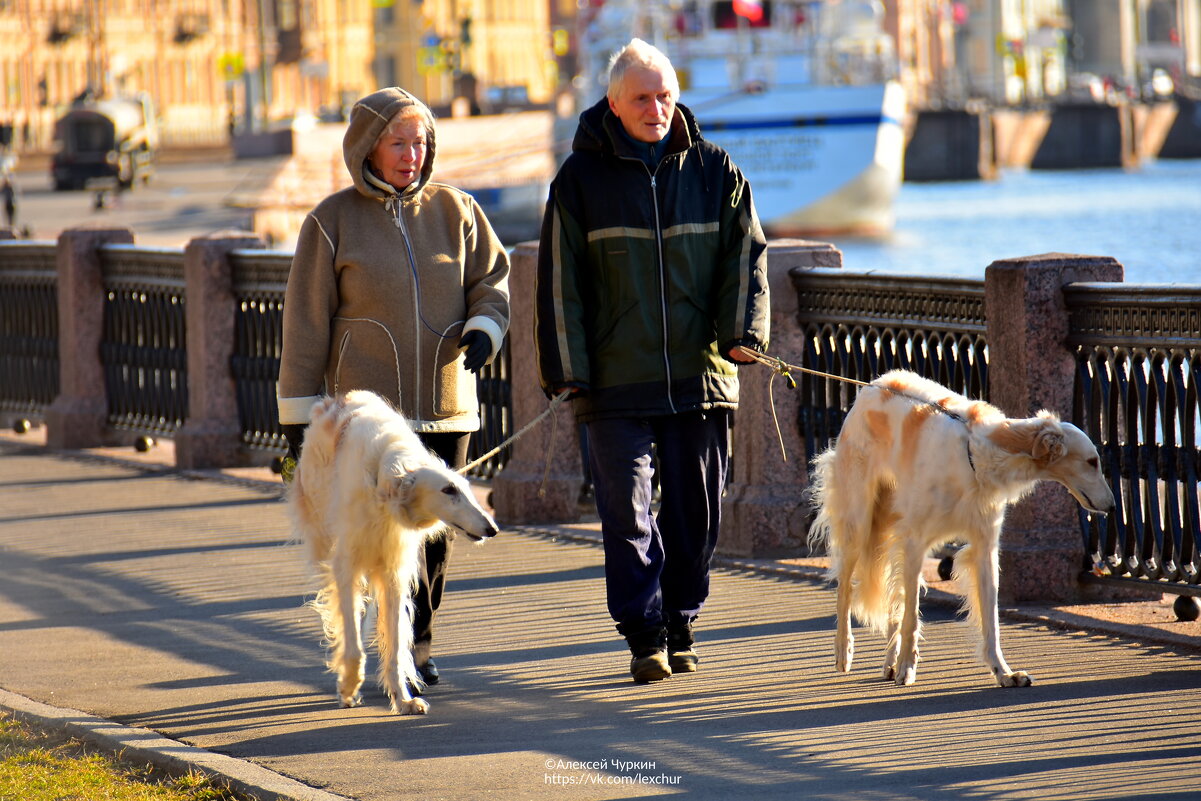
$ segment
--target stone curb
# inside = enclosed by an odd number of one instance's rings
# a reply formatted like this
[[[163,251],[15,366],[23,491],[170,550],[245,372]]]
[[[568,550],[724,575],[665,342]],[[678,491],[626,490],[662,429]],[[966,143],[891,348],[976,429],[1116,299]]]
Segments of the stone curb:
[[[0,690],[0,707],[26,723],[73,737],[115,755],[124,762],[147,763],[173,776],[178,776],[192,771],[204,774],[234,791],[262,801],[350,801],[344,797],[311,787],[252,763],[209,751],[166,738],[149,729],[129,727],[73,709],[53,707],[4,690]]]

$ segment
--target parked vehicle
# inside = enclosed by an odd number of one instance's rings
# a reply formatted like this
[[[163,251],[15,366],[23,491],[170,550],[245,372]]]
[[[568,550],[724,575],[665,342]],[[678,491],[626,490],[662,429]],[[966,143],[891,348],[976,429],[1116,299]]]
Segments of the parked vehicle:
[[[131,188],[136,181],[148,182],[153,173],[158,143],[157,125],[152,104],[147,95],[136,97],[97,99],[82,97],[56,122],[54,135],[56,147],[51,166],[53,185],[56,190],[85,188],[91,185],[116,185],[122,188]]]

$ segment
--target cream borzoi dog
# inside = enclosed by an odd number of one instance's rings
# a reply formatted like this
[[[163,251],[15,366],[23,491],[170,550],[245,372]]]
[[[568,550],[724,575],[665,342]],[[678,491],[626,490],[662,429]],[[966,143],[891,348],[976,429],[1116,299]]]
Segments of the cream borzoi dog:
[[[893,370],[861,390],[846,419],[835,446],[815,459],[814,503],[819,510],[810,533],[811,544],[824,544],[831,559],[828,578],[837,581],[836,668],[849,672],[853,655],[852,615],[881,632],[890,640],[882,676],[904,686],[915,682],[920,627],[918,609],[923,559],[932,548],[957,539],[968,544],[955,558],[956,575],[965,589],[965,609],[981,631],[981,656],[1001,686],[1028,686],[1032,680],[1026,672],[1010,670],[999,645],[997,604],[998,544],[1005,508],[1046,478],[1061,483],[1086,510],[1103,513],[1113,510],[1114,497],[1100,469],[1097,449],[1081,430],[1045,411],[1030,419],[1009,419],[989,404],[969,400],[913,373]]]
[[[361,626],[368,590],[376,600],[380,683],[398,714],[425,714],[429,704],[412,694],[408,685],[422,686],[413,660],[412,597],[423,544],[449,523],[477,541],[497,534],[494,519],[478,504],[468,482],[427,451],[404,418],[379,397],[361,390],[316,403],[287,503],[297,537],[305,542],[322,584],[312,605],[320,613],[329,650],[328,668],[336,674],[339,699],[344,708],[359,705],[365,662]]]

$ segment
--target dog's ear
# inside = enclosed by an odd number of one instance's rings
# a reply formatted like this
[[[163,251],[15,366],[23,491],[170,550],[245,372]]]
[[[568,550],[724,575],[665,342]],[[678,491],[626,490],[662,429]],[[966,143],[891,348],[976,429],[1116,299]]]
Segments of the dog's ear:
[[[1040,413],[1039,418],[1039,423],[1034,436],[1031,449],[1031,455],[1036,462],[1042,465],[1049,465],[1066,455],[1067,449],[1064,433],[1058,420],[1053,416]]]
[[[381,471],[376,486],[378,501],[384,504],[397,502],[402,505],[407,504],[411,495],[416,482],[416,476],[410,471],[398,471],[390,469]]]

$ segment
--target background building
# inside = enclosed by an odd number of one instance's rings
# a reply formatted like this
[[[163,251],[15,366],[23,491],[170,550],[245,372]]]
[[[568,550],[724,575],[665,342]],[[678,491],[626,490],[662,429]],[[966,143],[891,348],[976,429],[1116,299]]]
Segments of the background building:
[[[0,125],[11,125],[16,152],[45,151],[52,147],[53,123],[77,97],[147,93],[157,108],[163,146],[224,145],[232,133],[265,131],[314,115],[336,120],[354,99],[381,86],[398,84],[412,89],[444,113],[456,97],[464,97],[468,108],[485,111],[545,104],[553,94],[556,77],[547,2],[530,3],[519,0],[91,0],[0,0]]]

